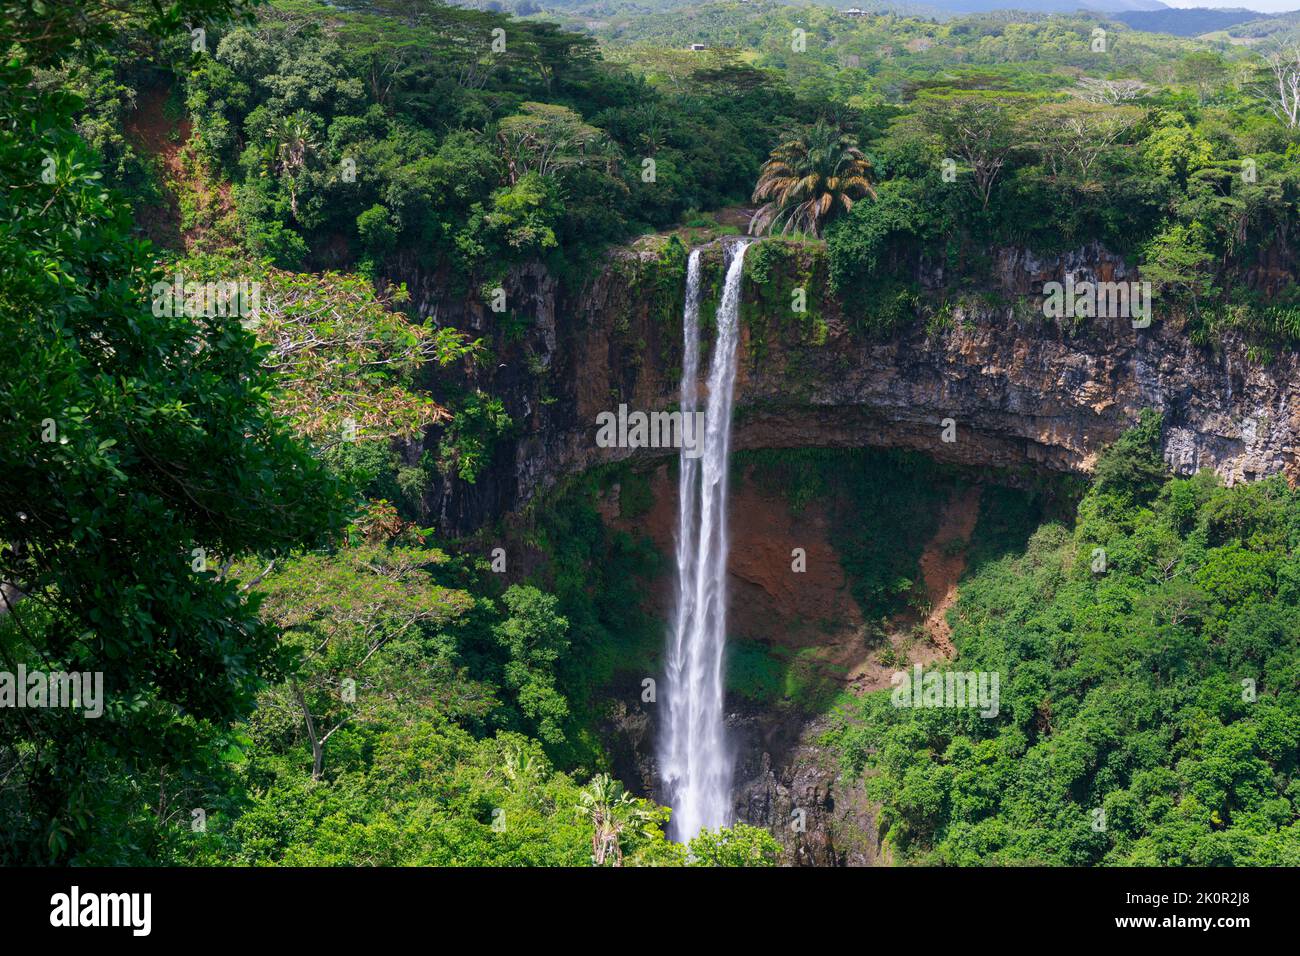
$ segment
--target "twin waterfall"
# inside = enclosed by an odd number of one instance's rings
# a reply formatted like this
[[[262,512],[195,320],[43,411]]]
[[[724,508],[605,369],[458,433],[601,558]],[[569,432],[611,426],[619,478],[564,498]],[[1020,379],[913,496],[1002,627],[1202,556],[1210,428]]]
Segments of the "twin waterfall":
[[[669,837],[684,843],[702,831],[730,824],[733,756],[725,738],[723,707],[723,660],[726,637],[727,474],[739,323],[740,289],[746,243],[734,244],[716,320],[717,329],[709,373],[703,451],[699,458],[688,457],[683,449],[679,461],[679,509],[676,548],[678,590],[673,627],[668,649],[665,694],[667,717],[663,733],[660,763],[665,792],[672,810]],[[684,347],[680,407],[684,414],[698,409],[700,253],[697,249],[689,255],[684,320]]]

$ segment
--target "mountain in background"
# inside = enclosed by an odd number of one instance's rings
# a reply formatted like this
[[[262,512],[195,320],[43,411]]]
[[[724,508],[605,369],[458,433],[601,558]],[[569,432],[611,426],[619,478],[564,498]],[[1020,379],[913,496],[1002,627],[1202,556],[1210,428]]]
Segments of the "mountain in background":
[[[1071,14],[1084,10],[1109,14],[1125,11],[1164,11],[1170,9],[1160,0],[836,0],[827,4],[811,0],[776,0],[780,4],[799,5],[810,3],[846,9],[855,8],[871,13],[889,13],[945,19],[958,15],[1012,10],[1044,14]],[[581,13],[588,16],[639,15],[669,11],[682,7],[700,5],[700,0],[448,0],[455,5],[525,16],[546,11]],[[737,0],[755,8],[767,7],[769,0]]]
[[[1226,30],[1232,37],[1259,38],[1273,33],[1300,29],[1300,12],[1269,14],[1242,8],[1173,8],[1158,0],[833,0],[737,0],[755,13],[772,5],[801,5],[811,3],[844,9],[855,8],[874,14],[887,13],[945,20],[955,17],[999,11],[1015,11],[1043,15],[1089,12],[1107,15],[1139,31],[1192,37]],[[668,13],[682,7],[700,7],[700,0],[449,0],[453,5],[530,16],[551,12],[563,15],[559,19],[574,17],[599,19]]]
[[[1227,32],[1230,36],[1240,38],[1263,38],[1275,33],[1287,33],[1300,32],[1300,10],[1290,12],[1268,15],[1260,15],[1247,22],[1230,27]]]
[[[1177,9],[1166,8],[1157,10],[1133,10],[1115,13],[1115,18],[1138,30],[1190,37],[1223,30],[1242,24],[1266,23],[1288,17],[1294,18],[1296,14],[1266,14],[1242,8],[1209,9],[1205,8]]]
[[[1073,13],[1083,10],[1105,13],[1116,13],[1124,11],[1146,11],[1175,12],[1159,0],[938,0],[930,4],[945,12],[964,13],[977,13],[1011,9],[1037,13]]]

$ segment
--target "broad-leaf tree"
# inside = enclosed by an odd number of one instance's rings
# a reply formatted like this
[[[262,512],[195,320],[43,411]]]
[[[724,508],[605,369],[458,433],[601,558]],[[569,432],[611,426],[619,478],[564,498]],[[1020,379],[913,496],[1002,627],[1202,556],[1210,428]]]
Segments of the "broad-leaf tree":
[[[256,340],[237,314],[203,314],[160,307],[149,292],[159,277],[150,246],[132,238],[127,205],[102,185],[95,161],[74,131],[75,97],[33,89],[29,71],[13,62],[0,67],[0,328],[5,344],[0,365],[0,580],[5,584],[0,626],[0,667],[102,673],[106,705],[98,720],[67,711],[5,709],[0,715],[0,756],[8,783],[0,797],[0,858],[77,860],[111,824],[113,809],[156,802],[160,765],[183,766],[199,748],[205,725],[220,727],[246,711],[263,681],[281,670],[277,634],[258,618],[255,598],[220,573],[225,562],[244,553],[272,555],[325,541],[344,521],[349,495],[271,409],[272,383]]]

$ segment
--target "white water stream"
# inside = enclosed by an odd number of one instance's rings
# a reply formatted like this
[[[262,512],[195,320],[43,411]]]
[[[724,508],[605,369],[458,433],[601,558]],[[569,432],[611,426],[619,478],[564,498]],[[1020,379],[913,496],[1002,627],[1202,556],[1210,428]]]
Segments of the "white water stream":
[[[733,245],[716,320],[717,328],[709,372],[703,451],[699,458],[688,457],[683,449],[679,462],[679,508],[676,551],[678,590],[673,626],[668,649],[665,694],[667,709],[660,763],[668,803],[672,808],[670,837],[684,843],[704,829],[716,829],[731,823],[731,789],[734,758],[725,736],[723,664],[726,636],[726,596],[728,463],[739,322],[740,289],[746,243]],[[700,257],[698,249],[689,256],[684,317],[684,350],[680,407],[685,414],[698,408]]]

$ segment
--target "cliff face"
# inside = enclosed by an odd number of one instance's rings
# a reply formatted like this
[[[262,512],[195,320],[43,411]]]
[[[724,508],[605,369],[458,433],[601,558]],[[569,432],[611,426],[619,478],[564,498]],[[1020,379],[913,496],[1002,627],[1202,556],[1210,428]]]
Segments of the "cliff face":
[[[864,640],[863,617],[848,585],[849,576],[832,539],[832,525],[843,501],[813,500],[795,507],[784,493],[763,486],[747,467],[733,471],[730,505],[727,632],[732,650],[767,662],[780,677],[765,686],[738,684],[727,694],[726,735],[734,753],[733,810],[735,821],[767,828],[784,848],[784,859],[793,865],[862,866],[882,863],[876,806],[868,798],[864,780],[842,776],[836,750],[822,739],[834,724],[825,710],[835,690],[862,692],[889,687],[889,669],[879,662],[880,647]],[[658,772],[656,746],[662,732],[660,705],[641,701],[640,674],[621,678],[604,692],[607,706],[600,733],[615,774],[634,792],[666,803]],[[647,535],[661,554],[672,554],[678,503],[676,477],[665,462],[648,470],[649,509],[635,517],[621,517],[619,483],[610,486],[599,501],[604,521],[618,530]],[[671,603],[675,571],[668,567],[646,583],[646,603],[661,614]],[[895,651],[925,663],[936,655],[927,646],[905,652],[913,620],[909,616],[896,627]],[[792,575],[790,557],[796,546],[806,549],[807,569]]]
[[[1149,407],[1164,411],[1166,459],[1180,472],[1212,467],[1230,482],[1279,473],[1297,477],[1296,435],[1300,430],[1294,356],[1263,366],[1247,361],[1245,345],[1231,340],[1215,350],[1198,348],[1157,310],[1150,329],[1134,329],[1130,320],[1048,320],[1036,300],[1047,280],[1128,281],[1125,264],[1097,247],[1047,259],[1008,249],[996,254],[992,281],[976,295],[952,296],[929,317],[891,335],[871,336],[861,318],[827,294],[822,251],[767,240],[747,253],[734,447],[908,446],[943,461],[1000,470],[1000,482],[1023,470],[1086,474],[1098,454]],[[454,383],[503,396],[515,426],[473,486],[451,478],[426,490],[430,521],[447,534],[467,534],[549,489],[566,475],[636,455],[677,454],[596,446],[596,416],[624,405],[643,411],[675,408],[680,378],[685,251],[658,238],[615,253],[585,282],[570,289],[538,267],[517,270],[505,280],[507,313],[444,292],[436,276],[409,283],[422,312],[483,338],[493,355]],[[821,675],[856,694],[887,687],[891,670],[862,638],[860,614],[829,532],[831,516],[814,501],[794,516],[784,498],[765,493],[737,473],[733,478],[728,638],[815,662]],[[794,864],[874,865],[889,861],[864,784],[841,776],[834,754],[822,742],[826,719],[794,702],[761,702],[735,692],[728,694],[727,728],[736,753],[735,819],[770,829]],[[609,689],[602,733],[615,774],[638,794],[660,798],[655,752],[657,710],[641,703],[639,679]],[[955,521],[928,546],[919,566],[935,608],[948,607],[960,573],[948,544],[971,536],[978,500],[978,471],[950,509]],[[616,499],[601,508],[607,522],[648,534],[662,553],[671,554],[677,487],[668,467],[648,468],[652,510],[624,522]],[[723,269],[723,248],[706,247],[702,305],[702,368],[706,369]],[[944,653],[940,642],[913,644],[910,637],[921,621],[903,615],[890,630],[895,659],[928,663]],[[813,569],[797,588],[790,587],[789,554],[803,546]],[[936,267],[921,277],[937,302],[947,277]],[[647,602],[666,607],[669,578],[648,587]],[[452,371],[430,370],[430,385]],[[794,311],[801,290],[807,309]]]
[[[765,239],[769,252],[747,257],[735,440],[736,448],[863,445],[911,447],[941,460],[966,464],[1087,473],[1101,450],[1150,407],[1165,413],[1164,455],[1183,474],[1210,467],[1229,482],[1300,473],[1295,437],[1300,431],[1296,356],[1285,354],[1266,367],[1248,361],[1244,344],[1230,339],[1213,349],[1197,346],[1157,308],[1150,328],[1134,329],[1129,319],[1046,319],[1037,303],[1044,283],[1072,273],[1076,281],[1123,281],[1135,278],[1122,261],[1095,247],[1047,259],[1007,249],[996,254],[993,287],[950,300],[930,318],[885,339],[863,332],[826,290],[824,252]],[[546,490],[566,474],[649,451],[596,447],[596,415],[626,402],[630,409],[655,410],[673,408],[679,385],[684,251],[654,237],[617,252],[580,288],[570,292],[538,266],[515,271],[506,281],[508,313],[424,291],[420,297],[425,313],[483,336],[494,348],[494,360],[471,373],[471,384],[505,396],[516,430],[496,447],[493,467],[471,487],[455,479],[428,490],[426,505],[445,533],[466,533]],[[716,244],[705,249],[704,366],[724,255]],[[802,287],[807,310],[790,308]],[[935,269],[925,282],[938,287],[945,278]]]
[[[878,826],[879,807],[870,801],[862,781],[842,777],[835,752],[818,740],[828,729],[827,719],[778,708],[760,708],[741,704],[728,706],[727,733],[737,755],[732,808],[737,822],[768,829],[782,846],[784,861],[795,866],[873,866],[888,863],[888,853],[881,844]],[[624,701],[636,698],[629,688],[627,692],[612,698],[608,716],[601,728],[615,775],[636,793],[661,801],[654,750],[658,730],[650,710],[638,705],[628,706]]]

